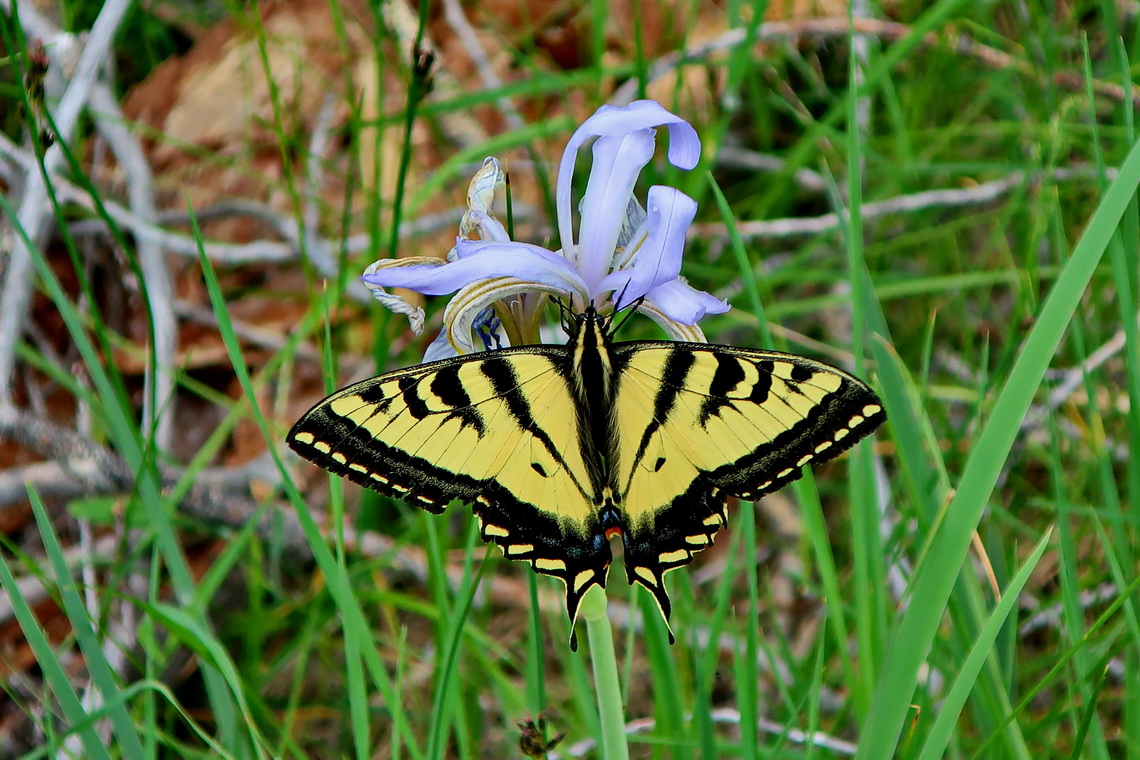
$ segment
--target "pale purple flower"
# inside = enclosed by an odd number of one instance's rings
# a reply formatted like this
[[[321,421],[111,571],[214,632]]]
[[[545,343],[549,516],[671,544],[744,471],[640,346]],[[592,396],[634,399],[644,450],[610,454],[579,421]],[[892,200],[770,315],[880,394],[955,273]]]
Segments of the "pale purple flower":
[[[511,240],[490,211],[494,188],[500,177],[497,162],[490,158],[472,183],[460,237],[447,262],[422,257],[375,262],[362,278],[383,303],[422,322],[422,314],[382,288],[401,287],[434,296],[459,291],[443,315],[447,328],[425,359],[475,350],[471,332],[487,325],[492,304],[510,299],[519,319],[533,317],[547,296],[570,298],[570,308],[580,312],[590,305],[603,312],[622,310],[642,298],[641,309],[675,337],[703,339],[696,322],[705,314],[727,312],[728,304],[690,286],[679,276],[685,236],[696,212],[696,202],[680,191],[663,185],[649,188],[644,210],[633,194],[638,175],[654,156],[656,127],[669,128],[668,160],[675,166],[689,170],[699,162],[700,140],[691,126],[653,101],[641,100],[624,107],[603,106],[574,132],[561,159],[556,188],[556,215],[563,248],[557,252],[535,245]],[[572,176],[578,149],[592,137],[593,165],[579,207],[580,223],[575,236],[572,208]],[[477,230],[480,240],[468,239]]]

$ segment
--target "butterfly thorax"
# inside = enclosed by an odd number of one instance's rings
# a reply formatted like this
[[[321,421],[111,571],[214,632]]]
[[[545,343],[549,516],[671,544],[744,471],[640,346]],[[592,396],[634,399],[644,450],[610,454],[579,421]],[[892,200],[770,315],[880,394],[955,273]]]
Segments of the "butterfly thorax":
[[[613,391],[613,369],[610,352],[611,341],[606,331],[608,326],[606,320],[589,307],[586,312],[577,316],[569,325],[570,337],[569,341],[571,365],[570,369],[575,393],[581,401],[601,408],[612,401]]]
[[[577,402],[578,430],[590,475],[602,531],[607,533],[622,529],[619,506],[615,501],[616,479],[612,466],[616,459],[618,444],[614,416],[617,374],[613,363],[612,342],[608,332],[608,320],[598,314],[591,306],[584,313],[576,316],[570,324],[569,351],[571,387]]]

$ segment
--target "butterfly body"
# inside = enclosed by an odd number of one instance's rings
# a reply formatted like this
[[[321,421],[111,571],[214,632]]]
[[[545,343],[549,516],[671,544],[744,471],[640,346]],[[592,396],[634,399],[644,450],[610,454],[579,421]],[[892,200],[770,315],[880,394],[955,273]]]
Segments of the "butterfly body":
[[[330,471],[435,513],[455,499],[471,504],[484,540],[498,544],[508,558],[528,561],[535,571],[562,579],[572,622],[583,594],[593,585],[604,586],[611,560],[610,539],[621,537],[628,580],[650,590],[667,620],[671,607],[662,577],[706,547],[726,520],[728,497],[755,499],[799,477],[805,464],[830,459],[873,430],[886,418],[879,399],[865,384],[840,370],[799,356],[708,344],[661,341],[613,342],[608,320],[589,309],[568,322],[569,341],[565,346],[521,346],[446,359],[395,371],[349,386],[318,403],[292,428],[287,441],[299,454]]]

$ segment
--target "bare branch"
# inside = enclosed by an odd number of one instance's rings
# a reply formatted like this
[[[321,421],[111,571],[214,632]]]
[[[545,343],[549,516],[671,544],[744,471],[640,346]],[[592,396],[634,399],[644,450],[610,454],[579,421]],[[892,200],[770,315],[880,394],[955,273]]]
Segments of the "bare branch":
[[[205,208],[195,218],[215,218],[230,215],[249,215],[270,226],[288,242],[259,240],[244,244],[232,244],[213,241],[199,241],[191,236],[171,231],[138,217],[112,200],[103,200],[103,206],[111,220],[137,236],[150,236],[164,251],[196,260],[200,244],[208,259],[218,266],[285,263],[300,260],[300,237],[295,222],[265,205],[246,200],[232,199]],[[400,237],[407,238],[433,233],[456,225],[463,212],[462,208],[457,207],[400,223]],[[76,204],[95,213],[96,205],[85,190],[54,174],[52,180],[57,196],[63,201]],[[363,233],[340,240],[319,240],[319,245],[331,250],[343,250],[352,255],[372,249],[371,235]],[[27,172],[35,171],[36,159],[0,133],[0,156],[11,159]],[[106,233],[107,226],[102,218],[92,218],[70,223],[68,230],[74,234]],[[190,213],[182,211],[163,211],[158,214],[159,219],[167,224],[190,221]],[[527,204],[514,204],[514,216],[518,220],[534,218],[538,213],[537,207]],[[373,299],[366,288],[350,288],[349,294],[361,303],[372,303]]]
[[[1078,179],[1094,179],[1098,177],[1097,169],[1091,167],[1059,168],[1047,173],[1016,171],[1004,178],[971,187],[930,190],[863,204],[861,214],[864,220],[873,219],[891,214],[937,208],[945,208],[980,205],[992,202],[1029,182],[1036,182],[1046,177],[1056,182]],[[837,230],[844,221],[840,214],[829,213],[813,217],[798,217],[770,220],[743,221],[737,224],[737,230],[743,239],[777,239],[806,235],[814,235]],[[690,237],[720,239],[728,238],[725,225],[720,222],[695,224],[689,228]],[[1108,169],[1108,178],[1115,178],[1116,169]]]
[[[757,727],[761,732],[772,735],[785,737],[787,741],[797,744],[809,744],[830,750],[838,754],[855,755],[858,746],[820,731],[810,733],[761,718],[757,722]],[[579,741],[566,747],[563,751],[566,757],[583,757],[591,753],[597,746],[596,738],[591,737]],[[739,725],[742,719],[739,711],[731,708],[716,708],[709,715],[715,723]],[[627,722],[625,728],[626,735],[633,735],[652,731],[656,726],[656,718],[643,718]],[[563,755],[553,751],[547,754],[550,760],[558,760]],[[687,719],[692,720],[690,714]]]
[[[131,0],[107,0],[103,5],[89,35],[73,76],[53,115],[53,121],[58,132],[56,144],[49,148],[44,159],[45,172],[29,171],[24,184],[24,193],[15,222],[14,242],[0,296],[5,308],[0,311],[0,407],[10,404],[15,365],[15,346],[23,329],[32,288],[32,259],[28,244],[39,245],[52,211],[43,174],[51,176],[63,163],[63,143],[67,143],[80,113],[84,107],[112,42]],[[20,6],[20,19],[36,15],[26,2]],[[5,10],[10,11],[10,0],[4,0]]]
[[[173,304],[173,287],[161,248],[152,236],[144,234],[136,237],[136,247],[152,331],[154,361],[147,364],[144,384],[143,431],[154,431],[155,442],[160,451],[169,450],[173,426],[175,397],[173,367],[177,346],[177,332]],[[109,87],[101,82],[94,86],[91,95],[91,108],[99,132],[109,145],[125,175],[131,210],[137,218],[153,224],[156,218],[153,173],[136,137],[124,124],[124,116]]]
[[[320,189],[323,183],[323,165],[327,155],[335,101],[330,95],[325,98],[319,111],[314,125],[308,153],[304,188],[303,233],[302,238],[307,256],[317,271],[327,278],[336,278],[336,269],[334,257],[326,241],[320,238],[317,233],[320,219]]]
[[[502,81],[497,75],[479,41],[476,31],[471,25],[461,5],[459,0],[443,0],[445,18],[454,31],[474,63],[484,86],[491,91],[502,86]],[[504,95],[496,101],[505,118],[507,125],[512,129],[521,129],[525,124],[513,102]]]
[[[750,38],[756,42],[806,37],[826,39],[839,37],[846,38],[852,33],[888,40],[899,40],[913,33],[911,27],[903,24],[867,18],[856,18],[851,22],[845,17],[764,22]],[[921,44],[933,48],[948,48],[957,55],[970,57],[983,64],[996,69],[1010,69],[1031,78],[1039,78],[1041,73],[1031,62],[1020,60],[1004,52],[977,42],[966,35],[949,32],[929,32],[921,37]],[[669,74],[677,67],[736,47],[750,39],[747,28],[735,27],[716,37],[660,57],[649,67],[647,79],[650,83]],[[1140,88],[1130,84],[1127,89],[1114,83],[1093,79],[1091,86],[1094,93],[1113,100],[1140,105]],[[1060,71],[1053,74],[1053,81],[1070,90],[1081,91],[1087,86],[1082,72]],[[615,91],[608,102],[613,105],[625,105],[632,101],[638,92],[639,80],[630,79]]]
[[[1062,378],[1049,394],[1045,402],[1032,408],[1024,419],[1021,428],[1023,434],[1037,429],[1045,424],[1049,415],[1062,405],[1082,384],[1086,375],[1094,371],[1114,356],[1120,353],[1126,346],[1126,336],[1124,328],[1120,328],[1106,342],[1090,353],[1082,363],[1063,371]],[[1140,313],[1136,319],[1140,324]]]
[[[719,149],[714,159],[718,165],[757,171],[776,173],[784,170],[787,162],[778,157],[731,146],[724,146]],[[826,184],[821,174],[806,168],[798,168],[792,175],[795,182],[805,189],[815,192],[823,192],[826,188]]]

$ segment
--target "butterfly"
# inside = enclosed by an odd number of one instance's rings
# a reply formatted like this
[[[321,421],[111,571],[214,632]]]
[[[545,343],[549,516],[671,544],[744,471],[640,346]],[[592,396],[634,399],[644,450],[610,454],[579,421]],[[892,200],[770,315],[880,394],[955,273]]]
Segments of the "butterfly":
[[[874,430],[887,418],[881,400],[864,382],[841,370],[801,356],[713,344],[665,341],[614,342],[612,320],[590,307],[565,319],[568,344],[509,347],[450,358],[390,372],[349,386],[322,400],[295,423],[286,440],[298,454],[329,471],[437,514],[455,500],[470,504],[484,540],[498,545],[509,559],[529,562],[534,571],[563,580],[572,632],[581,598],[593,585],[605,586],[611,559],[610,540],[621,538],[628,582],[640,584],[653,595],[667,623],[672,609],[663,577],[709,545],[726,520],[729,497],[754,500],[800,477],[803,466],[831,459]]]

